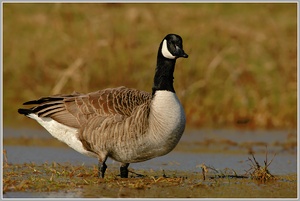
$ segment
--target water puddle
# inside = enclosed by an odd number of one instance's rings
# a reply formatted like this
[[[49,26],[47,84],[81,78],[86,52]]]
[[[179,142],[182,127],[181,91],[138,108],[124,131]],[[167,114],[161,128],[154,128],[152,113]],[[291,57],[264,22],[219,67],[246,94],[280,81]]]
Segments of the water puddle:
[[[251,162],[247,159],[251,157],[250,153],[253,152],[257,161],[263,165],[266,158],[266,145],[268,149],[268,160],[270,161],[276,152],[274,160],[268,169],[274,175],[284,175],[297,173],[297,136],[296,131],[258,131],[214,130],[199,130],[186,132],[175,150],[164,156],[156,158],[143,162],[130,164],[129,168],[134,170],[136,173],[148,171],[156,171],[168,174],[168,171],[186,171],[194,174],[201,175],[201,163],[220,171],[224,170],[241,175],[245,173],[250,167]],[[26,146],[19,142],[15,144],[10,142],[25,139],[29,140],[37,139],[41,141],[48,141],[53,140],[52,136],[43,130],[30,130],[24,129],[18,130],[9,128],[5,128],[3,133],[4,141],[10,143],[4,143],[3,147],[6,151],[8,163],[13,164],[33,163],[37,164],[50,163],[59,163],[63,164],[68,163],[75,165],[93,166],[97,164],[97,159],[87,157],[78,153],[72,149],[66,146],[41,146],[37,144],[34,146]],[[79,188],[73,191],[52,193],[50,192],[7,192],[4,197],[80,197],[87,189],[83,192]],[[119,170],[119,163],[112,160],[108,159],[107,163],[108,167],[114,170]]]

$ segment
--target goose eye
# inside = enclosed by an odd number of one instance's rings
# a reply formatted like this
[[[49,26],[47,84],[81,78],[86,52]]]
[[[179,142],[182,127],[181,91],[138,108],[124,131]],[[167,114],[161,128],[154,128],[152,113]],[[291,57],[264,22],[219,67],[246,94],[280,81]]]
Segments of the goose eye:
[[[175,42],[171,41],[168,42],[169,48],[171,48],[172,49],[176,47],[176,46]]]

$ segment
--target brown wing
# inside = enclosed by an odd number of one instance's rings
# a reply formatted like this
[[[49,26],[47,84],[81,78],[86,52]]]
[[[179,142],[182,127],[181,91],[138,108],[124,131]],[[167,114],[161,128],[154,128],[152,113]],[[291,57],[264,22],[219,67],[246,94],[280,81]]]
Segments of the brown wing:
[[[30,112],[28,112],[28,109],[22,109],[28,113],[30,113],[34,113],[41,117],[50,117],[60,123],[68,126],[76,128],[80,128],[84,124],[92,117],[99,116],[103,117],[114,116],[130,116],[136,107],[151,100],[151,93],[140,91],[135,89],[131,89],[124,87],[120,87],[116,88],[111,88],[90,93],[86,94],[75,93],[68,95],[57,95],[49,97],[45,97],[38,100],[30,101],[23,104],[26,105],[36,104],[38,105],[30,109]]]

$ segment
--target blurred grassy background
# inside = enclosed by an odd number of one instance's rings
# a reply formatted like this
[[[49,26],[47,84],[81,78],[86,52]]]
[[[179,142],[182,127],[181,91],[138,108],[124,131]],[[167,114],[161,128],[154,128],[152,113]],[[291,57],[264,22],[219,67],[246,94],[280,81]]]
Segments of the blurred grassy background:
[[[88,92],[123,85],[151,92],[158,46],[163,37],[169,33],[176,33],[182,36],[185,50],[191,57],[178,60],[175,72],[175,89],[185,109],[188,127],[208,127],[217,128],[226,127],[261,128],[297,128],[297,3],[284,4],[266,3],[253,4],[238,3],[156,4],[136,4],[32,3],[3,3],[3,14],[3,108],[4,126],[38,126],[36,122],[27,120],[17,113],[17,109],[26,101],[55,93]]]

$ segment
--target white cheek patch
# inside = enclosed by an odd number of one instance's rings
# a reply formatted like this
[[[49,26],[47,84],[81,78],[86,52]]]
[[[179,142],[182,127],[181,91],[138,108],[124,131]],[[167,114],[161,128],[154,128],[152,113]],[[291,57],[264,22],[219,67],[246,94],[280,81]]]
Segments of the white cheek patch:
[[[172,55],[169,51],[167,46],[167,42],[166,39],[164,39],[162,47],[162,51],[161,49],[162,53],[162,55],[166,58],[171,59],[175,59],[176,57]]]

